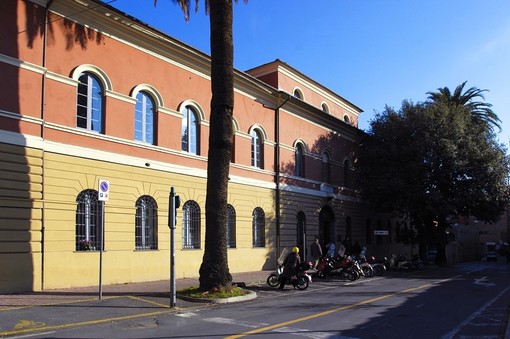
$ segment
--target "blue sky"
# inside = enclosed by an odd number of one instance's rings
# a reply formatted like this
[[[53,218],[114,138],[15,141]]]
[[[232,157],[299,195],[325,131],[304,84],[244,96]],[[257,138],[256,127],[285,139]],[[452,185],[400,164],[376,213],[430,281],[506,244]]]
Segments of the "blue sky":
[[[234,7],[234,67],[243,71],[274,60],[280,59],[355,104],[364,111],[360,117],[360,128],[366,130],[375,112],[382,112],[386,105],[399,109],[404,99],[418,102],[426,100],[428,91],[435,91],[440,87],[448,87],[453,92],[456,86],[467,80],[466,88],[475,87],[486,90],[485,99],[502,120],[502,132],[498,135],[501,142],[508,146],[510,137],[510,0],[347,0],[312,1],[292,0],[249,0],[246,4],[240,0]],[[193,9],[189,22],[185,22],[181,9],[170,0],[158,0],[156,8],[152,0],[102,0],[113,6],[197,49],[209,54],[209,18],[205,13],[203,0],[197,14]]]

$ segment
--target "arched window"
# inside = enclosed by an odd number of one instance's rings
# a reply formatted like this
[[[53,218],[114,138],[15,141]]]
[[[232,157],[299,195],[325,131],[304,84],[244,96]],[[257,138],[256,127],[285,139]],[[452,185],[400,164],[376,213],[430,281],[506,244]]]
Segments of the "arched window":
[[[135,140],[145,142],[150,144],[154,144],[155,115],[154,110],[155,105],[153,100],[147,93],[143,92],[139,92],[136,97],[137,101],[135,107]]]
[[[305,177],[305,170],[304,172],[305,166],[305,154],[304,147],[302,143],[298,143],[296,146],[295,153],[295,175],[301,177]]]
[[[344,159],[344,187],[349,188],[350,188],[351,184],[351,167],[350,162],[347,158],[345,161]]]
[[[265,247],[265,214],[262,208],[257,207],[253,210],[252,219],[252,231],[253,239],[252,243],[253,247]]]
[[[182,126],[182,150],[194,154],[199,154],[199,133],[198,116],[195,110],[190,106],[186,106],[183,111]]]
[[[325,113],[329,113],[330,111],[329,112],[329,107],[326,103],[322,103],[321,107],[322,109]]]
[[[263,167],[263,141],[262,136],[259,130],[255,129],[254,128],[251,132],[251,165],[258,168],[262,169]]]
[[[348,115],[344,115],[343,120],[344,118],[344,122],[350,124],[350,119]]]
[[[183,217],[182,234],[183,238],[182,243],[182,247],[185,249],[200,249],[200,229],[201,231],[200,223],[201,219],[200,212],[200,208],[198,204],[194,201],[187,201],[183,206]]]
[[[229,204],[227,204],[227,244],[228,248],[236,248],[236,212],[233,206]]]
[[[304,96],[301,90],[297,88],[295,88],[293,93],[294,97],[295,97],[301,100],[304,100]]]
[[[154,250],[158,249],[158,235],[157,212],[157,203],[151,196],[145,195],[137,199],[135,206],[136,207],[135,222],[135,250]]]
[[[77,127],[85,129],[99,133],[103,133],[104,107],[103,101],[104,91],[101,83],[96,76],[88,72],[84,72],[79,76],[78,81],[79,81],[77,91]]]
[[[330,156],[328,152],[326,151],[324,151],[322,155],[322,181],[325,183],[330,183]]]
[[[76,251],[93,251],[100,250],[102,229],[101,221],[102,213],[102,206],[98,199],[98,191],[91,189],[87,189],[79,193],[76,200],[77,204],[76,213],[76,243],[75,245]]]

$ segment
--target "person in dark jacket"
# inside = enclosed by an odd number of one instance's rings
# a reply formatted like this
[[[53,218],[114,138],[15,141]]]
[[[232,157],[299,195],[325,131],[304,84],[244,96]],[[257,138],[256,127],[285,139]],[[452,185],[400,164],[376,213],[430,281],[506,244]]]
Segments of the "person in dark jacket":
[[[292,251],[288,254],[283,263],[283,267],[284,266],[282,275],[280,277],[280,284],[279,289],[283,289],[287,281],[290,281],[296,277],[298,267],[301,262],[299,255],[299,247],[294,247]]]
[[[313,268],[316,269],[319,262],[319,260],[322,256],[322,248],[319,242],[319,239],[316,235],[314,241],[311,245],[310,248],[310,252],[313,259]]]

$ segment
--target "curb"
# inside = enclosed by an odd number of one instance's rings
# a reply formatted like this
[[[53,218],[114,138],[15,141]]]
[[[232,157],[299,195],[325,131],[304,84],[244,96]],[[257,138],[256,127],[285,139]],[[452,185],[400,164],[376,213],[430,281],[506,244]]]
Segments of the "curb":
[[[248,292],[246,295],[227,298],[196,298],[185,296],[178,296],[178,298],[187,301],[201,303],[224,304],[228,303],[232,303],[251,300],[252,300],[258,297],[257,296],[256,292],[246,290],[244,290]]]

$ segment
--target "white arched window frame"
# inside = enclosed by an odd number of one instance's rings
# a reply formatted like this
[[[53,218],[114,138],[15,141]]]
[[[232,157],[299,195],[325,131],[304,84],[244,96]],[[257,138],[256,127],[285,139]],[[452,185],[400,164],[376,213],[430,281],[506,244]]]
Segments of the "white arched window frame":
[[[71,78],[77,83],[77,108],[76,119],[77,127],[98,133],[104,133],[104,124],[105,114],[104,110],[105,104],[105,96],[107,91],[112,91],[112,83],[110,79],[102,69],[90,64],[86,64],[76,67],[71,74]]]
[[[200,125],[204,118],[204,114],[200,106],[193,101],[187,100],[180,104],[179,110],[182,115],[182,127],[181,132],[182,150],[189,153],[198,155],[200,152]]]

